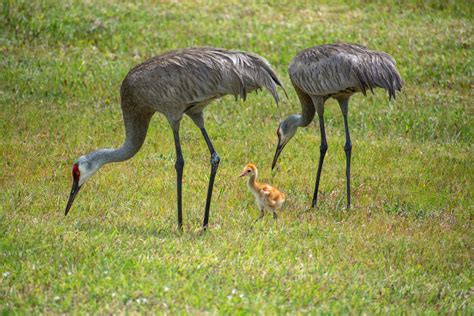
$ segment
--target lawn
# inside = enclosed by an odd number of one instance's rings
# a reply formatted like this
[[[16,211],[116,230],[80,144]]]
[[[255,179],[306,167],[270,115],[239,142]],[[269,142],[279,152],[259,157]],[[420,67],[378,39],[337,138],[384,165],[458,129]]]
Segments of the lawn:
[[[474,313],[474,200],[473,22],[473,5],[466,1],[351,2],[273,1],[260,2],[196,1],[46,1],[6,0],[2,2],[0,44],[0,308],[1,314],[129,313],[202,314],[411,313]],[[185,164],[183,184],[184,231],[177,230],[173,134],[164,116],[155,114],[143,149],[130,161],[105,166],[83,186],[68,217],[63,214],[70,188],[72,164],[78,157],[100,147],[118,147],[125,137],[118,96],[121,82],[131,67],[163,51],[190,46],[211,46],[251,51],[268,58],[289,93],[277,108],[268,92],[249,95],[246,102],[228,96],[211,104],[206,111],[207,130],[221,159],[214,190],[209,230],[200,236],[209,172],[209,152],[199,130],[187,117],[180,124]],[[389,102],[385,91],[353,96],[348,113],[353,144],[352,167],[353,208],[345,210],[345,167],[343,119],[336,101],[328,101],[325,120],[329,146],[320,187],[320,205],[315,210],[310,207],[319,154],[320,135],[317,121],[300,131],[285,149],[274,172],[270,167],[277,140],[275,130],[280,119],[301,109],[285,69],[299,51],[310,46],[340,41],[357,43],[392,54],[406,85],[395,101]],[[287,203],[276,222],[269,216],[254,224],[259,212],[244,180],[237,177],[248,161],[258,164],[261,179],[276,185],[289,195]]]

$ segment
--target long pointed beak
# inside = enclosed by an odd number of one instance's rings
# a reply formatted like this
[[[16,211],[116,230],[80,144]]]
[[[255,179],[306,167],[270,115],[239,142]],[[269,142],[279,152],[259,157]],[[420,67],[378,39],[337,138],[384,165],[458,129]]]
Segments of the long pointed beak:
[[[67,215],[72,205],[75,198],[81,187],[81,186],[78,185],[78,181],[74,180],[70,194],[65,211],[65,215]]]
[[[285,145],[281,145],[278,143],[274,157],[272,165],[272,171],[275,168],[276,164],[281,153],[286,144]]]

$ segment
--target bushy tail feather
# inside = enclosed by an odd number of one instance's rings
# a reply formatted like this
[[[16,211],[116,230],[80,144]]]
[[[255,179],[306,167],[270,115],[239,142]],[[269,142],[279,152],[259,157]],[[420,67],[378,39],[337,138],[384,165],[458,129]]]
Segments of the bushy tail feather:
[[[288,99],[288,96],[281,82],[266,60],[259,56],[248,53],[241,53],[242,55],[237,54],[234,64],[236,66],[235,72],[238,76],[243,87],[239,89],[245,93],[240,96],[246,95],[247,91],[251,91],[260,88],[265,88],[271,93],[276,103],[279,104],[279,97],[276,86],[280,86]]]
[[[365,96],[368,89],[373,93],[373,88],[378,87],[385,89],[389,95],[389,99],[395,99],[396,95],[396,91],[401,91],[403,81],[395,66],[396,64],[392,57],[386,53],[378,52],[373,52],[366,61],[360,63],[359,65],[355,66],[353,70],[359,82],[359,87]]]
[[[259,57],[256,58],[261,61],[262,68],[264,68],[272,79],[276,85],[278,85],[283,91],[287,99],[289,99],[288,95],[283,85],[279,79],[278,78],[276,74],[270,66],[266,60],[263,60]]]

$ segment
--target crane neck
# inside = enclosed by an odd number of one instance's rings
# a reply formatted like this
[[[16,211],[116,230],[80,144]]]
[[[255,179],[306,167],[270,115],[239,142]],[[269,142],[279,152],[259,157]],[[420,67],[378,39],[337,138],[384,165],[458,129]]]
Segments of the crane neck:
[[[99,149],[92,152],[87,155],[87,160],[91,162],[95,167],[94,169],[97,169],[108,163],[119,162],[127,160],[133,157],[137,153],[141,146],[141,144],[132,144],[126,141],[121,147],[115,149],[105,148]]]
[[[114,162],[120,162],[131,158],[139,151],[145,140],[150,119],[152,115],[130,116],[127,112],[123,112],[126,134],[125,141],[121,147],[114,149],[99,149],[87,155],[87,160],[91,161],[98,168],[106,164]]]
[[[298,127],[305,127],[309,125],[312,121],[314,117],[315,113],[315,109],[314,106],[310,105],[312,106],[302,106],[302,113],[303,114],[299,115],[298,122]]]
[[[120,147],[113,149],[105,148],[97,150],[88,155],[90,158],[94,157],[94,160],[97,160],[101,166],[105,164],[124,161],[129,159],[133,157],[137,153],[141,146],[142,145],[133,145],[125,143]]]
[[[305,127],[309,125],[312,121],[314,117],[317,105],[314,101],[310,96],[299,89],[298,86],[293,83],[294,87],[299,99],[301,107],[301,114],[296,114],[294,119],[296,127]]]

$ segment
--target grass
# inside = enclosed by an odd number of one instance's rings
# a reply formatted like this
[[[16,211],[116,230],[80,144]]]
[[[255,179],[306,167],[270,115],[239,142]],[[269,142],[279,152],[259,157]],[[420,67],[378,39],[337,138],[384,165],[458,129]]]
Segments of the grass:
[[[2,8],[0,42],[0,150],[0,306],[2,314],[121,313],[216,314],[392,313],[473,313],[473,246],[474,128],[472,98],[473,58],[473,6],[462,1],[351,2],[270,1],[255,3],[197,1],[193,2],[47,1],[4,0]],[[71,165],[77,157],[98,147],[118,146],[124,140],[119,101],[119,85],[130,67],[166,50],[198,44],[252,51],[267,57],[288,89],[289,97],[277,109],[268,93],[250,94],[246,103],[227,97],[210,105],[206,113],[208,131],[222,159],[215,185],[210,230],[201,237],[198,233],[202,219],[209,171],[208,151],[198,129],[187,119],[183,120],[181,131],[186,164],[184,178],[184,234],[176,230],[174,147],[171,130],[163,116],[155,115],[144,148],[130,161],[105,167],[84,186],[67,218],[63,213],[71,182]],[[353,210],[345,211],[344,138],[342,118],[334,100],[327,104],[326,125],[330,149],[324,165],[319,209],[309,209],[319,153],[318,123],[299,131],[282,155],[277,172],[269,172],[276,139],[274,131],[280,119],[300,110],[285,70],[293,56],[304,47],[336,41],[356,42],[393,54],[406,84],[402,94],[390,104],[384,92],[352,98],[349,117],[353,143]],[[248,160],[257,163],[262,178],[283,189],[290,197],[277,223],[269,217],[254,225],[258,210],[238,172]]]

